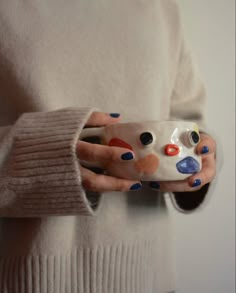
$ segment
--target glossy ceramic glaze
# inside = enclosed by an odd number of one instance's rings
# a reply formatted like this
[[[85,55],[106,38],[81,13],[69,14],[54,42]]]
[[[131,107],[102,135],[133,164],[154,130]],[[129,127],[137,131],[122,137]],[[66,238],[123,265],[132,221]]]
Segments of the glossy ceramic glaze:
[[[159,181],[182,180],[201,170],[201,157],[196,154],[196,147],[200,140],[199,135],[198,127],[195,123],[186,121],[144,121],[146,122],[128,123],[121,123],[99,128],[89,128],[82,131],[80,139],[97,136],[101,138],[102,144],[114,146],[124,147],[131,150],[135,153],[135,160],[127,161],[111,164],[108,168],[107,172],[111,175],[123,178],[134,179],[145,181]]]

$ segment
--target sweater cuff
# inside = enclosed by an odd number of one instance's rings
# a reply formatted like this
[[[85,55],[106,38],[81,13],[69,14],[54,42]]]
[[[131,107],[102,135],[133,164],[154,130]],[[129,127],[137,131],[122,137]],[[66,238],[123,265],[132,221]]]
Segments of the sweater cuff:
[[[76,145],[81,131],[93,110],[86,108],[69,108],[61,110],[49,112],[26,113],[22,115],[16,123],[12,150],[10,156],[6,174],[5,187],[6,215],[17,216],[67,215],[73,214],[92,215],[94,211],[90,204],[82,187],[79,164],[76,154]]]

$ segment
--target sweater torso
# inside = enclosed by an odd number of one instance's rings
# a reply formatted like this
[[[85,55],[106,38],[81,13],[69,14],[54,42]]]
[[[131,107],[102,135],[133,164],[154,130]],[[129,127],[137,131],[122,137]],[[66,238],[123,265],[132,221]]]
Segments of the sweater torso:
[[[100,1],[93,3],[86,1],[71,1],[65,4],[54,1],[45,1],[38,3],[12,2],[2,1],[0,12],[1,25],[0,32],[0,55],[3,66],[0,70],[1,81],[1,95],[4,102],[1,108],[1,124],[12,123],[23,111],[46,111],[70,106],[87,107],[97,107],[105,111],[117,111],[122,113],[125,121],[130,120],[167,119],[169,114],[169,101],[176,77],[180,47],[180,33],[176,8],[171,1],[156,1],[146,2],[139,0],[131,1]],[[16,105],[13,110],[12,104]]]
[[[121,112],[124,121],[168,119],[170,99],[176,77],[180,45],[178,15],[173,1],[144,1],[140,0],[120,1],[101,1],[93,2],[81,0],[79,1],[42,1],[38,2],[18,1],[1,1],[0,6],[0,122],[2,126],[12,124],[23,112],[48,111],[68,107],[90,107],[97,108],[105,112]],[[12,292],[28,292],[129,293],[164,293],[174,289],[174,278],[171,253],[171,229],[163,195],[144,188],[140,193],[105,193],[94,217],[76,215],[33,218],[0,218],[0,244],[1,266],[4,270],[2,288],[1,292],[6,292],[7,284],[12,282]]]

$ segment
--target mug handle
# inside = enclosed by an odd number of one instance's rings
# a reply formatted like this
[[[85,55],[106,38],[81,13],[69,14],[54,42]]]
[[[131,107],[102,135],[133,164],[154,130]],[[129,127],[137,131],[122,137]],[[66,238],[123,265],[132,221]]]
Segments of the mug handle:
[[[79,138],[79,140],[83,140],[90,137],[98,137],[102,139],[102,138],[104,135],[104,127],[95,127],[91,128],[84,128],[81,132]],[[102,169],[102,166],[97,162],[90,162],[83,160],[79,160],[79,161],[83,167],[84,166],[88,168],[97,168]]]
[[[104,127],[95,127],[91,128],[84,128],[81,132],[79,138],[81,140],[91,137],[98,137],[102,138],[104,135]]]

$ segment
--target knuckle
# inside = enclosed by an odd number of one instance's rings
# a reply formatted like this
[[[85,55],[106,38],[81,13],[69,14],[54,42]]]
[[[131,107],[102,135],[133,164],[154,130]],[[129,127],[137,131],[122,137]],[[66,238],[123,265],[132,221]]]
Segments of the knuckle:
[[[85,160],[90,159],[93,154],[93,153],[91,149],[89,144],[88,143],[80,142],[79,143],[77,149],[77,156],[81,159]]]
[[[93,144],[89,144],[85,150],[84,151],[85,156],[86,154],[86,159],[90,161],[91,162],[96,162],[99,158],[99,150],[97,145]]]
[[[107,147],[106,151],[106,155],[107,159],[114,161],[116,160],[117,156],[115,150],[111,147]]]
[[[92,191],[93,187],[93,185],[91,181],[87,179],[83,180],[82,184],[83,182],[83,188],[84,186],[85,190]]]
[[[80,155],[84,148],[83,147],[83,141],[79,140],[76,146],[76,151],[78,155]]]
[[[216,174],[216,170],[214,168],[213,170],[209,170],[207,178],[206,182],[207,181],[206,183],[210,182],[215,178]]]
[[[87,125],[96,126],[103,124],[103,122],[105,114],[101,112],[93,112],[90,116],[90,118],[88,120]]]
[[[86,189],[84,190],[91,191],[97,191],[96,179],[94,177],[96,176],[91,176],[91,174],[89,178],[87,178],[83,179],[82,181],[83,187]]]
[[[92,149],[88,149],[88,153],[87,153],[89,161],[94,162],[95,162],[97,158],[96,149],[96,148]]]
[[[215,164],[211,164],[213,165],[208,166],[208,168],[204,170],[203,174],[204,174],[206,180],[205,181],[209,182],[213,180],[213,179],[216,175],[216,168]]]
[[[90,121],[91,119],[94,123],[95,120],[95,122],[99,119],[100,113],[98,112],[93,112],[90,117]]]

